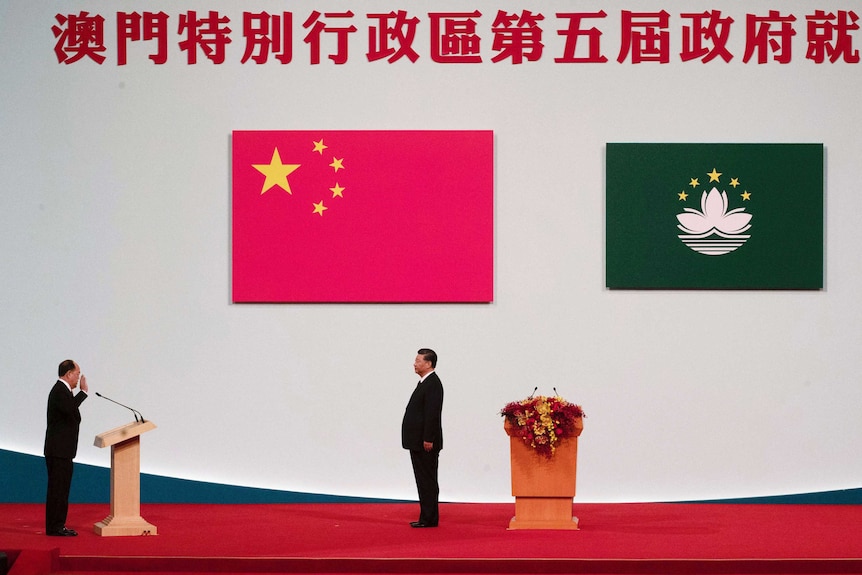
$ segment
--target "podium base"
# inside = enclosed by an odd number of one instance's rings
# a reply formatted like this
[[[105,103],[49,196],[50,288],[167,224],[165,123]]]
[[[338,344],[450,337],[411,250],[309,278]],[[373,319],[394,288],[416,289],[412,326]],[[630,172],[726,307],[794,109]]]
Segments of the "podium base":
[[[572,496],[556,497],[546,497],[516,496],[515,513],[509,524],[508,530],[523,529],[555,529],[578,530],[578,518],[572,515]]]
[[[157,527],[149,523],[139,516],[116,517],[110,515],[103,520],[94,524],[94,529],[95,533],[101,536],[132,536],[153,535],[157,535]]]
[[[514,517],[509,522],[508,530],[563,530],[579,530],[578,521],[577,517],[573,516],[568,520],[525,520]]]

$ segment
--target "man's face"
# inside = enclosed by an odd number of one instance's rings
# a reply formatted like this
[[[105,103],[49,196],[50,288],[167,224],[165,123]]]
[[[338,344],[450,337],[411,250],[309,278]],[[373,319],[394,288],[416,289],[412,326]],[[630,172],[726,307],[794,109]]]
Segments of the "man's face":
[[[421,355],[417,355],[414,361],[414,370],[416,374],[420,375],[420,377],[431,371],[431,362],[427,360]]]
[[[79,382],[80,376],[80,370],[79,365],[75,364],[74,368],[67,373],[64,378],[73,390],[76,388]]]

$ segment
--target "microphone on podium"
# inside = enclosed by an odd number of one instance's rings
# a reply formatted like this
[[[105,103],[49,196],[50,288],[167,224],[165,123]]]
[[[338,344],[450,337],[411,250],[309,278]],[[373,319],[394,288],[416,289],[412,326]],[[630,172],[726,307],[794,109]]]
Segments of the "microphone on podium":
[[[123,407],[132,411],[135,417],[137,423],[140,415],[140,423],[146,423],[146,422],[141,413],[136,410],[132,408],[118,402],[103,395],[98,392],[95,392],[95,395],[99,397],[107,400]]]

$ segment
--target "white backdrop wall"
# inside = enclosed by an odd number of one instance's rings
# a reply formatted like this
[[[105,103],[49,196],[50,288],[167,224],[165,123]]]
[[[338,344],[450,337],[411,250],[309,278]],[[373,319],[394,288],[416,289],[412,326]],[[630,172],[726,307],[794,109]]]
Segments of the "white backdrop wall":
[[[579,458],[578,501],[680,500],[782,494],[859,487],[862,387],[858,383],[862,227],[858,222],[862,69],[858,63],[815,63],[805,58],[805,14],[856,7],[849,2],[686,0],[631,2],[484,2],[374,0],[361,2],[188,0],[184,2],[4,0],[0,6],[0,282],[0,362],[7,408],[0,420],[0,448],[41,455],[46,398],[61,359],[76,358],[94,390],[137,408],[160,427],[146,437],[142,471],[177,477],[297,491],[398,498],[416,496],[408,456],[400,447],[400,420],[413,385],[412,360],[419,346],[435,347],[446,392],[440,497],[450,501],[510,501],[507,441],[498,412],[506,402],[554,387],[588,412]],[[235,129],[492,129],[495,133],[495,301],[487,305],[237,305],[231,304],[231,131]],[[820,292],[610,291],[604,287],[604,145],[608,142],[824,142],[826,149],[826,288]],[[153,45],[132,48],[128,66],[116,65],[113,19],[117,11],[165,11],[175,21],[185,10],[220,10],[240,28],[242,11],[294,11],[296,28],[312,10],[354,10],[360,31],[352,37],[347,65],[322,64],[312,67],[299,30],[292,64],[241,65],[242,41],[237,34],[224,64],[187,64],[172,35],[168,64],[155,67],[146,58]],[[438,65],[429,59],[427,11],[482,9],[483,64]],[[497,9],[545,13],[545,54],[538,63],[491,63],[489,26]],[[618,62],[620,10],[662,11],[671,13],[672,58],[669,64]],[[735,18],[731,62],[681,62],[679,14],[716,9]],[[106,16],[106,63],[57,64],[51,30],[55,14],[83,11]],[[367,62],[366,13],[405,9],[423,19],[415,44],[419,61]],[[791,63],[742,63],[745,14],[771,10],[797,15]],[[553,13],[602,10],[604,64],[554,64],[563,47]],[[92,396],[84,405],[78,461],[109,466],[109,452],[91,446],[94,434],[128,421],[127,411]]]

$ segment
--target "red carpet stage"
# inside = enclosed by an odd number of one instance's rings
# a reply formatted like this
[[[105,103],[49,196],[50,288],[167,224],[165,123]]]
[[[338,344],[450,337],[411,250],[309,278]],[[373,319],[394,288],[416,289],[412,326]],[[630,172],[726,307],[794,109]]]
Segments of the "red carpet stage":
[[[74,538],[47,537],[43,533],[44,506],[37,504],[0,504],[0,551],[5,551],[11,564],[9,575],[53,574],[188,573],[424,573],[504,573],[511,574],[578,573],[631,574],[862,573],[862,505],[642,504],[574,504],[581,528],[577,531],[507,531],[515,504],[442,504],[440,528],[412,529],[407,522],[416,519],[418,505],[398,503],[322,504],[210,505],[143,504],[142,517],[158,527],[158,536],[98,537],[92,527],[109,513],[107,504],[72,504],[68,526],[81,534]]]

